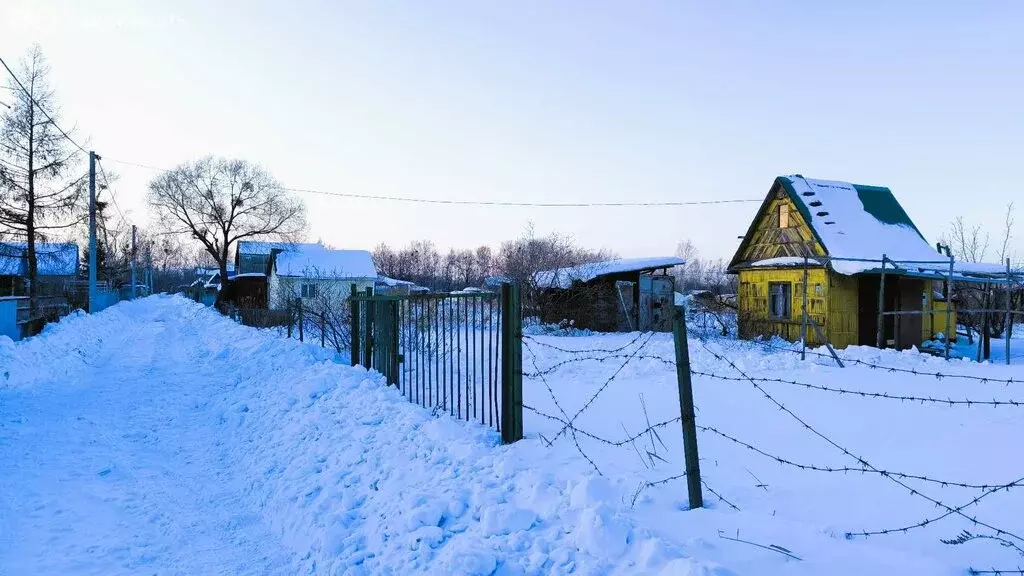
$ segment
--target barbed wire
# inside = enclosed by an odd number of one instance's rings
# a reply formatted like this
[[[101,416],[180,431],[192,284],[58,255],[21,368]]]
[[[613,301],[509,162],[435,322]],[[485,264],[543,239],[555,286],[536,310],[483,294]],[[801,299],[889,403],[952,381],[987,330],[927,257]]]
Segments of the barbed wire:
[[[571,428],[576,432],[586,437],[603,444],[614,447],[620,447],[633,442],[645,435],[656,430],[681,421],[681,417],[676,417],[651,425],[637,433],[627,436],[624,440],[614,441],[579,428],[567,420],[545,412],[526,404],[522,404],[523,408],[544,418],[554,421]]]
[[[984,383],[1013,384],[1023,384],[1024,380],[1011,378],[1004,379],[964,374],[922,371],[914,368],[903,368],[883,365],[853,358],[841,357],[843,362],[862,366],[892,373],[900,373],[925,377],[933,377],[940,380],[947,378],[975,381]],[[769,348],[798,354],[802,353],[832,360],[832,355],[808,350],[802,351],[760,340],[748,340],[747,342]]]
[[[568,365],[589,361],[605,362],[610,360],[623,359],[627,358],[631,356],[635,360],[655,360],[671,366],[675,371],[675,361],[666,359],[658,355],[644,354],[631,355],[629,354],[611,354],[606,356],[594,356],[570,358],[556,363],[543,370],[539,370],[536,372],[524,372],[522,375],[529,378],[535,378],[550,374]]]
[[[1024,484],[1024,476],[1006,485],[992,487],[964,504],[951,508],[947,508],[946,512],[934,517],[928,518],[918,522],[900,527],[846,533],[847,537],[883,535],[898,533],[905,533],[910,530],[927,526],[955,514],[962,514],[962,510],[974,505],[990,495],[1003,490],[1008,490],[1013,487],[1018,487]],[[973,518],[968,517],[974,524],[984,525]],[[1001,534],[1012,535],[1006,532],[996,531]]]
[[[571,432],[572,438],[578,452],[586,459],[599,475],[603,475],[594,461],[585,453],[580,445],[574,428]],[[543,375],[539,376],[550,395],[555,405],[565,418],[568,420],[568,414],[561,406],[553,390]],[[538,370],[536,363],[536,356],[524,337],[523,343],[530,355],[531,362],[536,370]],[[552,440],[547,442],[548,446],[551,446],[556,437]]]
[[[1001,576],[1020,575],[1024,575],[1024,569],[1020,568],[999,570],[995,569],[984,569],[980,570],[972,567],[968,569],[968,575],[984,575]]]
[[[771,453],[722,431],[716,427],[697,424],[697,429],[706,432],[712,433],[769,459],[775,460],[777,463],[803,470],[812,471],[847,474],[852,473],[873,474],[881,476],[890,476],[903,479],[920,481],[938,485],[942,487],[953,487],[984,490],[1005,486],[1005,484],[978,484],[956,481],[944,480],[916,474],[906,473],[874,468],[858,467],[834,467],[799,463]]]
[[[968,398],[958,399],[911,395],[892,394],[885,392],[874,392],[822,385],[780,378],[752,377],[755,381],[770,383],[779,383],[821,391],[860,397],[949,406],[989,406],[994,407],[1005,406],[1020,407],[1024,406],[1024,401],[1011,400],[977,400]],[[522,373],[524,377],[533,378],[549,375],[568,365],[589,361],[604,362],[615,359],[628,358],[629,354],[612,354],[605,356],[593,356],[569,358],[556,363],[543,370]],[[692,375],[727,381],[747,382],[747,378],[727,376],[707,371],[690,369]],[[675,361],[667,359],[659,355],[640,354],[632,356],[636,360],[653,360],[675,368]]]
[[[523,334],[523,341],[530,340],[540,346],[565,353],[574,354],[593,353],[612,354],[620,352],[627,349],[637,342],[641,337],[649,333],[642,332],[638,332],[636,336],[627,343],[617,348],[611,349],[604,349],[598,348],[577,350],[559,347],[542,341],[533,336]]]
[[[779,378],[751,377],[755,381],[771,383],[781,383],[794,386],[846,395],[873,398],[895,400],[904,402],[931,403],[949,406],[1010,406],[1019,407],[1024,405],[1024,401],[1008,400],[977,400],[967,399],[959,400],[909,395],[898,395],[881,392],[871,392],[814,384]],[[703,371],[691,370],[691,374],[726,381],[746,381],[745,378],[727,376]]]
[[[553,438],[555,440],[568,429],[568,426],[574,423],[577,418],[590,407],[597,398],[618,376],[621,372],[630,362],[650,341],[654,337],[654,332],[649,332],[647,337],[636,350],[625,359],[625,360],[615,371],[594,393],[574,415],[569,420]]]
[[[993,531],[999,536],[1007,536],[1024,543],[1024,538],[1005,530],[999,528],[964,513],[961,508],[952,507],[908,485],[898,477],[888,474],[881,474],[881,470],[873,466],[864,458],[855,454],[811,425],[797,414],[776,399],[728,358],[717,353],[710,349],[703,340],[698,340],[701,346],[710,354],[716,358],[729,364],[731,368],[748,380],[766,399],[801,425],[804,429],[823,440],[846,456],[854,460],[863,467],[875,470],[885,478],[908,491],[912,495],[922,498],[943,509],[966,519],[974,525],[981,526]],[[886,534],[898,532],[905,533],[908,529],[898,529],[890,531],[874,531],[875,533]],[[865,533],[846,532],[848,537],[852,537],[858,534],[869,535]]]

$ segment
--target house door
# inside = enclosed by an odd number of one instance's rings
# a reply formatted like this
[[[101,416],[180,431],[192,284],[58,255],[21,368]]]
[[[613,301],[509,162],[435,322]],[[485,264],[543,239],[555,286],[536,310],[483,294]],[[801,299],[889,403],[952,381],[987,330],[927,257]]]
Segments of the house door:
[[[899,349],[906,349],[922,344],[922,314],[901,314],[896,321],[895,336],[896,340],[895,347]],[[923,310],[923,301],[924,280],[901,277],[898,283],[898,287],[895,291],[897,296],[897,310],[911,312],[919,312]]]
[[[880,280],[880,275],[860,275],[858,283],[858,345],[876,346],[878,326],[878,296]],[[885,298],[884,311],[890,311],[897,310],[899,300],[897,292],[898,288],[897,278],[892,275],[887,275],[885,285]],[[894,346],[895,336],[895,318],[891,315],[886,315],[883,320],[883,346]]]

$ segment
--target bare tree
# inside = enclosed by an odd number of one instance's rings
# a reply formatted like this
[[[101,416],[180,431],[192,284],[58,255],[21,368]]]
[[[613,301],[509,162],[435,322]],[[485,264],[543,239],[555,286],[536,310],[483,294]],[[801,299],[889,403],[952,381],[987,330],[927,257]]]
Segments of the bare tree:
[[[75,174],[82,159],[79,150],[60,129],[56,123],[60,118],[55,95],[48,82],[50,70],[38,44],[31,49],[20,65],[17,80],[10,78],[8,84],[13,100],[0,119],[0,236],[25,242],[28,293],[33,314],[37,308],[39,259],[36,242],[45,242],[49,235],[75,227],[82,219],[79,202],[82,196],[86,174]]]
[[[960,262],[980,262],[984,259],[989,247],[989,233],[984,231],[981,225],[970,226],[965,223],[962,216],[958,216],[953,222],[951,226],[949,239],[946,243],[953,252],[954,257]]]
[[[208,156],[182,165],[159,176],[151,182],[148,199],[158,221],[194,237],[218,264],[222,286],[226,286],[228,279],[227,267],[232,245],[242,239],[263,239],[291,242],[298,241],[306,228],[305,207],[302,201],[285,191],[273,177],[259,166],[245,161]],[[221,290],[217,297],[217,306],[221,305],[225,291]]]
[[[958,283],[955,292],[957,306],[966,309],[990,310],[998,307],[999,312],[958,313],[958,322],[966,328],[969,344],[973,344],[973,335],[976,330],[980,336],[998,338],[1002,336],[1005,323],[1005,290],[995,290],[991,284]],[[952,223],[945,243],[960,262],[983,262],[989,249],[990,235],[982,225],[969,226],[961,217],[957,217]],[[1002,227],[998,253],[998,257],[1000,264],[1014,257],[1010,250],[1010,243],[1013,237],[1014,217],[1014,202],[1007,205]]]
[[[685,265],[677,268],[674,273],[677,279],[676,286],[679,291],[706,290],[716,295],[731,294],[736,294],[737,282],[736,276],[728,274],[728,263],[724,259],[710,260],[702,259],[695,245],[689,240],[684,240],[677,243],[676,255],[685,261]]]

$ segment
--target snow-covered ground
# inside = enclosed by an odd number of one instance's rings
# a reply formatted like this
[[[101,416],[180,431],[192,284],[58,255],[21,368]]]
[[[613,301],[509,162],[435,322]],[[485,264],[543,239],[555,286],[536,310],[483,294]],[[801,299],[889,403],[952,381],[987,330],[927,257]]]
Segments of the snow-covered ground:
[[[949,512],[921,495],[955,508],[970,502],[985,491],[864,472],[841,473],[798,469],[739,445],[722,433],[795,463],[820,467],[866,467],[807,429],[796,418],[878,469],[969,484],[1004,484],[1024,476],[1020,447],[1024,408],[1005,405],[944,405],[842,394],[759,378],[906,396],[1003,401],[1024,400],[1023,384],[918,376],[851,365],[841,370],[818,356],[801,363],[799,355],[735,341],[689,341],[694,370],[737,379],[694,378],[705,509],[688,511],[685,479],[665,480],[683,472],[681,425],[670,423],[620,446],[609,446],[585,433],[616,442],[679,414],[671,335],[530,336],[524,354],[524,372],[547,372],[524,380],[524,404],[557,417],[579,413],[576,434],[558,434],[563,424],[525,409],[526,441],[501,447],[496,432],[412,406],[377,375],[345,365],[348,357],[242,326],[179,297],[153,297],[118,305],[96,315],[76,314],[21,344],[0,338],[0,574],[658,574],[677,575],[964,574],[968,566],[1010,568],[1024,561],[1013,549],[988,539],[945,545],[965,528],[981,535],[993,532],[955,514],[903,532],[866,537],[846,534],[914,525]],[[1024,381],[1022,368],[943,361],[931,356],[858,348],[843,353],[849,359],[914,370]],[[963,509],[968,516],[1013,534],[1000,536],[1019,546],[1024,527],[1024,491],[1015,488],[994,493]],[[612,350],[575,354],[555,349]]]

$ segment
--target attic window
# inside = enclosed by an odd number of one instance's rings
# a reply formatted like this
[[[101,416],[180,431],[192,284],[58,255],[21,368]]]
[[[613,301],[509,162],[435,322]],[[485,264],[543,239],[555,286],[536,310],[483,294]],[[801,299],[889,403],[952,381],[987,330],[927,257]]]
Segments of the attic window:
[[[829,212],[825,211],[820,211],[815,214],[820,217],[828,216],[829,214]]]
[[[779,225],[780,229],[789,228],[789,207],[785,204],[781,204],[779,207]]]
[[[822,206],[822,202],[817,200],[809,202],[811,203],[808,204],[813,207],[818,207]]]

